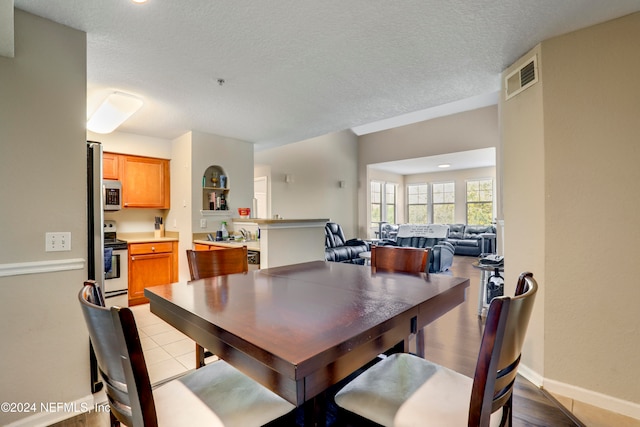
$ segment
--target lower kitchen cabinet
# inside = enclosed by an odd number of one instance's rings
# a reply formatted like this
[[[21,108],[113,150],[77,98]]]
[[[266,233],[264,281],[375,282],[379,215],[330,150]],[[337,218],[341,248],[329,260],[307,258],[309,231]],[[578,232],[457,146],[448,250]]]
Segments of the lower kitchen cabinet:
[[[144,288],[152,286],[172,283],[178,281],[178,269],[177,242],[154,242],[152,243],[141,243],[129,244],[128,279],[128,284],[129,306],[145,303],[149,302],[144,296]]]

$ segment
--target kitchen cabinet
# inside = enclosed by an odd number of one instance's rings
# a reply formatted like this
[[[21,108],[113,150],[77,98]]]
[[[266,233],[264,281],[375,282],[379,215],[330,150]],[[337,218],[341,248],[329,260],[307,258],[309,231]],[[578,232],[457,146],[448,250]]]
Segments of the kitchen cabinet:
[[[119,179],[122,184],[122,208],[145,208],[170,209],[170,165],[169,160],[149,157],[126,155],[114,153],[103,153],[103,179]]]
[[[113,153],[103,153],[103,179],[115,180],[119,180],[120,176],[119,165],[120,159],[120,155]]]
[[[197,243],[195,244],[194,245],[194,250],[197,251],[202,251],[215,250],[224,249],[223,247],[219,246],[203,244],[199,244]]]
[[[128,277],[128,290],[129,306],[145,303],[149,302],[144,296],[144,287],[173,283],[178,281],[178,256],[177,258],[178,247],[177,242],[150,242],[148,243],[136,243],[129,244]]]

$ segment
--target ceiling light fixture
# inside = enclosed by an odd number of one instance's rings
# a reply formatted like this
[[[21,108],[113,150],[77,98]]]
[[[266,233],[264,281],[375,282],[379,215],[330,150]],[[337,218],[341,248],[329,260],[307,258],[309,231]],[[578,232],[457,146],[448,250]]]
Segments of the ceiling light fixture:
[[[141,108],[143,104],[143,100],[135,96],[121,92],[112,92],[104,101],[93,114],[87,123],[87,129],[93,132],[103,134],[107,134],[112,132],[125,121]]]
[[[146,3],[148,1],[146,0],[131,0],[135,3],[142,4],[142,3]]]
[[[440,164],[439,163],[438,168],[447,168],[451,167],[451,164],[445,163],[444,164]]]

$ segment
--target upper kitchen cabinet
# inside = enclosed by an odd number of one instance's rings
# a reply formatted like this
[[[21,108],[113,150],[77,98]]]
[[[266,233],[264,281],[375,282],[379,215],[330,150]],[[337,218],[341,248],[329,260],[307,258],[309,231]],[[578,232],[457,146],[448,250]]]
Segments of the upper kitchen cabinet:
[[[121,178],[123,189],[123,207],[130,208],[149,208],[166,209],[170,208],[170,177],[169,160],[134,156],[123,156]]]
[[[113,153],[103,153],[103,179],[114,180],[118,180],[120,177],[119,165],[120,155]]]
[[[169,160],[156,158],[110,153],[103,153],[103,179],[119,179],[122,184],[122,208],[145,208],[170,209],[170,171]]]

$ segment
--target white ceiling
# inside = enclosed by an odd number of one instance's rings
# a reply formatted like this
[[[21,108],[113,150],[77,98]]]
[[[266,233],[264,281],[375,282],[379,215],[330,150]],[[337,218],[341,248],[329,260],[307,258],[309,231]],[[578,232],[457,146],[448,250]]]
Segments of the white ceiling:
[[[486,167],[492,167],[496,165],[496,148],[485,148],[461,152],[426,157],[372,164],[368,166],[371,168],[401,175],[407,175],[438,172],[477,168]],[[451,166],[447,168],[439,168],[443,164],[447,164]]]
[[[88,113],[92,112],[109,92],[117,90],[141,96],[145,101],[143,108],[121,127],[121,131],[171,139],[193,130],[226,136],[256,143],[258,149],[294,142],[340,130],[350,129],[447,104],[487,96],[499,90],[499,73],[542,40],[640,10],[639,0],[481,0],[407,0],[400,2],[377,0],[283,0],[253,1],[187,0],[173,1],[151,0],[141,5],[125,0],[15,0],[15,7],[87,32]],[[222,87],[217,82],[219,77],[227,81]]]

